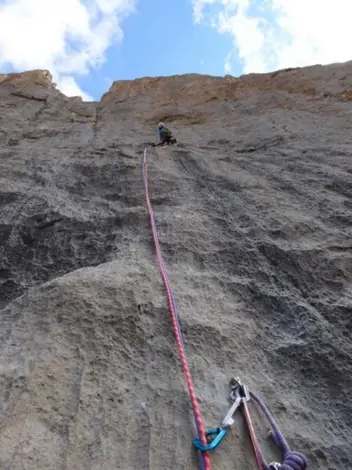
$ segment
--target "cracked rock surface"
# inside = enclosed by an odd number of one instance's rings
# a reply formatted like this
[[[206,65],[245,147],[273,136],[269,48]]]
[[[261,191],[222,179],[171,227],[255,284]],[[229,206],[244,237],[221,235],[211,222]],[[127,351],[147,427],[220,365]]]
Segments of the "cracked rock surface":
[[[198,457],[191,445],[195,432],[191,408],[171,326],[164,288],[159,275],[145,201],[141,167],[143,148],[156,138],[156,123],[162,119],[175,132],[179,145],[148,152],[149,189],[162,249],[182,323],[189,363],[206,429],[219,425],[228,410],[229,379],[237,375],[266,402],[292,449],[305,453],[313,470],[336,470],[352,468],[352,196],[352,62],[239,77],[208,77],[194,74],[116,82],[99,102],[84,103],[78,98],[67,98],[56,89],[47,70],[0,76],[0,468],[6,470],[131,470],[198,469]],[[227,437],[211,457],[213,470],[229,468],[252,470],[256,465],[247,433],[239,413]],[[268,462],[279,461],[281,457],[267,436],[268,424],[250,403],[256,430]]]

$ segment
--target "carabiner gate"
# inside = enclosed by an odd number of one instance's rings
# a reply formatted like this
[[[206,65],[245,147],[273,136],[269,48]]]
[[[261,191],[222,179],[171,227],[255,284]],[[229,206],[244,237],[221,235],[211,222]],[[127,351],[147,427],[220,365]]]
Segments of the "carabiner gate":
[[[227,434],[227,428],[225,427],[219,427],[210,430],[206,432],[206,437],[214,436],[217,435],[206,445],[202,444],[202,443],[198,438],[193,440],[193,445],[198,449],[204,452],[208,451],[212,451],[216,449]]]

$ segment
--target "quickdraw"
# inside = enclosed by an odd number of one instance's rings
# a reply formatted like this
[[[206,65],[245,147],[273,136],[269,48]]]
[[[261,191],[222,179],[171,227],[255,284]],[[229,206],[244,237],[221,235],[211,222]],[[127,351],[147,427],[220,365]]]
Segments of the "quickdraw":
[[[240,379],[236,378],[231,380],[231,388],[230,399],[233,403],[220,426],[205,432],[208,442],[205,446],[199,439],[193,439],[193,444],[199,451],[208,452],[215,450],[219,446],[226,435],[230,426],[234,424],[234,415],[239,408],[242,412],[243,416],[248,429],[256,459],[257,465],[259,470],[306,470],[308,464],[306,458],[303,454],[291,450],[269,411],[261,399],[248,389],[248,387],[242,384]],[[272,429],[270,434],[273,438],[276,445],[281,451],[283,455],[283,463],[271,462],[269,465],[265,460],[254,431],[247,404],[251,399],[261,408],[271,425]]]

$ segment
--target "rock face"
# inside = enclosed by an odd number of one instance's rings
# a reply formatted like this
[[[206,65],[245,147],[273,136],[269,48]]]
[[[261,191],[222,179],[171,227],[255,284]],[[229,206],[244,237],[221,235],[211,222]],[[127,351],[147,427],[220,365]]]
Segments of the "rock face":
[[[47,70],[0,76],[0,225],[1,233],[0,282],[0,467],[5,470],[134,470],[197,469],[200,463],[191,443],[195,433],[190,404],[169,317],[164,288],[159,275],[146,207],[141,172],[142,149],[156,137],[156,123],[162,119],[175,132],[180,145],[149,152],[149,184],[161,245],[182,321],[189,363],[206,428],[218,426],[228,409],[228,380],[237,375],[266,401],[293,450],[306,453],[311,470],[352,469],[352,205],[352,62],[279,71],[272,74],[222,78],[194,75],[116,82],[98,103],[84,103],[78,98],[67,98],[56,89]],[[242,419],[238,414],[230,433],[211,457],[212,469],[255,469],[254,457]],[[255,413],[253,419],[268,462],[281,458],[266,436],[267,423]]]

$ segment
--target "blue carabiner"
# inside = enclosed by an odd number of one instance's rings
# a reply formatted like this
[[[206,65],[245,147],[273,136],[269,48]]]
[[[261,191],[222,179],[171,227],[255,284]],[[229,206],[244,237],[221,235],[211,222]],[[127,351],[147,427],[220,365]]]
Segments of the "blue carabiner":
[[[203,445],[201,441],[198,438],[193,440],[193,445],[198,449],[204,452],[209,451],[215,450],[219,445],[227,433],[227,427],[219,427],[210,430],[206,432],[206,437],[217,435],[206,445]]]

